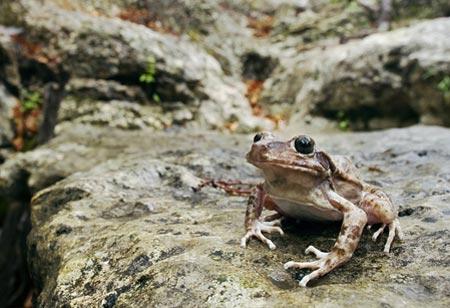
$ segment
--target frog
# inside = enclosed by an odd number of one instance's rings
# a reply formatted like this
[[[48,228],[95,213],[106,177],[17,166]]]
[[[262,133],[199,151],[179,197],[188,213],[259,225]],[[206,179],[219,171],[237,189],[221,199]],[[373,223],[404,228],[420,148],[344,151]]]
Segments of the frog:
[[[357,247],[366,226],[380,225],[371,238],[376,241],[387,227],[388,235],[383,251],[388,254],[395,238],[402,240],[403,236],[396,208],[390,198],[380,187],[364,182],[357,168],[346,156],[330,155],[316,146],[314,139],[307,135],[298,135],[286,141],[277,140],[271,132],[262,132],[255,135],[250,151],[246,155],[247,161],[262,171],[264,181],[256,185],[255,192],[249,197],[245,216],[245,233],[241,240],[241,247],[245,248],[249,240],[254,237],[261,241],[273,250],[276,246],[264,233],[277,233],[284,235],[281,222],[288,217],[295,220],[326,221],[341,221],[340,231],[334,245],[329,252],[324,252],[311,245],[306,248],[305,253],[314,255],[318,260],[307,262],[290,261],[284,264],[284,269],[295,268],[313,270],[299,281],[299,285],[304,288],[311,281],[327,274],[350,260]],[[261,217],[264,209],[275,211],[272,215]]]

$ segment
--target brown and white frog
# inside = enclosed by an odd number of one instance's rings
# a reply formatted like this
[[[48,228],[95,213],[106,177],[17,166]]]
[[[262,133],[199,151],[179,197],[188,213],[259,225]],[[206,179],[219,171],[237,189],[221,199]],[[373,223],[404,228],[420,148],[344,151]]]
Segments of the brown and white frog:
[[[373,235],[374,242],[387,226],[389,231],[388,237],[383,251],[388,253],[395,236],[401,239],[402,234],[396,210],[389,197],[379,188],[362,181],[356,168],[345,156],[331,156],[317,148],[313,139],[305,135],[297,136],[285,142],[275,140],[273,135],[267,131],[256,135],[252,146],[246,157],[248,161],[263,171],[265,181],[257,186],[256,195],[249,198],[245,221],[246,232],[241,241],[241,246],[246,247],[247,241],[254,236],[266,244],[272,249],[276,248],[273,242],[262,234],[276,232],[283,234],[280,223],[284,217],[317,221],[342,221],[342,226],[336,242],[330,252],[323,252],[312,246],[306,248],[306,253],[312,253],[319,259],[312,262],[288,262],[284,265],[285,269],[293,267],[314,270],[300,281],[300,286],[305,287],[310,280],[323,276],[350,259],[356,248],[366,225],[381,224],[380,228]],[[263,208],[278,212],[266,218],[260,218]]]

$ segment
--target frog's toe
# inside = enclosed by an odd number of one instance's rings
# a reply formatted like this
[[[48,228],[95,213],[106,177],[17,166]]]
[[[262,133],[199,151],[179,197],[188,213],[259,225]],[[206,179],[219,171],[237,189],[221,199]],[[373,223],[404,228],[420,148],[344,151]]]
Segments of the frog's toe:
[[[331,270],[325,266],[322,265],[317,269],[309,274],[303,277],[299,283],[300,286],[302,287],[306,287],[308,282],[311,280],[315,279],[326,274]]]
[[[262,223],[266,226],[276,226],[281,227],[282,220],[285,218],[283,217],[280,218],[272,220],[264,220]]]
[[[284,236],[284,234],[283,230],[280,227],[271,225],[271,222],[261,222],[258,220],[256,220],[241,240],[241,247],[245,248],[246,246],[247,241],[252,237],[256,237],[257,238],[267,245],[272,250],[276,248],[275,244],[269,239],[264,236],[262,232],[269,233],[277,232]]]
[[[307,262],[298,262],[290,261],[284,264],[284,268],[287,269],[294,267],[294,268],[305,269],[317,269],[319,268],[321,264],[321,260],[315,260],[317,261]]]
[[[309,245],[305,251],[306,255],[307,254],[311,253],[315,255],[317,258],[322,259],[326,258],[329,254],[330,253],[327,253],[323,252],[311,245],[310,246]]]
[[[335,268],[347,260],[348,258],[345,257],[343,258],[339,256],[334,253],[324,253],[319,251],[311,250],[310,251],[321,256],[318,260],[310,262],[288,262],[284,265],[285,269],[292,267],[303,269],[312,269],[313,271],[307,275],[303,277],[299,284],[302,287],[306,287],[309,281],[315,279],[328,273]]]
[[[252,236],[256,237],[260,240],[267,245],[268,245],[269,249],[273,250],[277,248],[276,247],[274,243],[269,239],[264,236],[259,230],[249,230],[244,236],[241,240],[241,245],[239,245],[243,248],[246,248],[247,244],[247,242]]]
[[[308,282],[313,279],[315,279],[327,273],[331,270],[331,268],[327,266],[323,259],[320,259],[315,261],[309,262],[293,262],[291,261],[284,264],[284,268],[287,269],[293,267],[303,269],[310,269],[314,270],[314,271],[307,275],[303,277],[299,284],[302,287],[306,287]]]
[[[318,269],[323,266],[324,260],[325,259],[329,256],[329,253],[327,253],[323,252],[311,245],[310,244],[305,251],[305,253],[313,253],[318,259],[318,260],[310,262],[295,262],[291,261],[284,264],[284,268],[287,269],[293,267],[303,269],[308,268],[306,269],[311,269],[315,270]]]
[[[388,237],[385,245],[384,250],[385,253],[389,253],[392,243],[396,235],[401,240],[403,239],[403,235],[398,219],[395,219],[393,222],[388,225],[389,231]]]
[[[386,226],[386,224],[382,224],[378,230],[373,234],[372,239],[375,242],[378,238],[380,234],[382,234]]]

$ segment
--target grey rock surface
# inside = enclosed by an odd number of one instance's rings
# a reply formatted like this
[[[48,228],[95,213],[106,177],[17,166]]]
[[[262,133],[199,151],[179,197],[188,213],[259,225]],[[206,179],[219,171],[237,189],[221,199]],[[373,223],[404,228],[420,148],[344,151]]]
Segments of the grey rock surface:
[[[142,88],[135,85],[125,85],[113,80],[76,78],[72,78],[66,86],[66,92],[67,96],[71,96],[80,99],[86,99],[103,101],[118,100],[130,100],[142,104],[149,104],[148,100]]]
[[[449,95],[439,89],[438,84],[447,76],[450,69],[450,41],[447,36],[450,25],[450,18],[439,18],[395,31],[374,34],[360,40],[322,50],[315,49],[290,58],[285,58],[272,77],[266,81],[263,99],[267,106],[279,110],[284,107],[284,112],[292,115],[291,122],[308,124],[314,116],[337,120],[348,120],[355,129],[379,128],[402,125],[418,122],[429,124],[449,125]]]
[[[71,306],[136,307],[266,307],[281,306],[338,307],[364,304],[365,307],[394,306],[419,307],[423,306],[444,307],[449,305],[449,258],[450,169],[447,162],[450,156],[450,129],[420,126],[369,133],[315,135],[316,143],[328,153],[349,155],[367,181],[383,187],[399,207],[400,219],[405,235],[404,243],[396,242],[390,255],[382,254],[383,242],[372,243],[370,231],[366,231],[355,254],[350,262],[303,289],[296,283],[305,273],[301,271],[285,271],[281,265],[288,260],[308,260],[302,251],[311,243],[324,250],[331,248],[339,231],[339,225],[307,224],[285,224],[286,236],[271,235],[278,248],[272,251],[254,239],[246,250],[239,247],[239,240],[242,235],[246,198],[227,195],[219,190],[207,186],[198,193],[191,190],[202,178],[235,179],[256,182],[260,179],[255,169],[245,162],[244,155],[251,142],[251,136],[230,136],[214,133],[183,134],[179,132],[126,131],[78,125],[64,127],[57,138],[44,147],[8,160],[0,167],[0,187],[6,188],[2,194],[12,191],[5,182],[15,173],[30,174],[22,183],[35,194],[32,203],[33,229],[29,239],[29,252],[38,304],[43,307]]]

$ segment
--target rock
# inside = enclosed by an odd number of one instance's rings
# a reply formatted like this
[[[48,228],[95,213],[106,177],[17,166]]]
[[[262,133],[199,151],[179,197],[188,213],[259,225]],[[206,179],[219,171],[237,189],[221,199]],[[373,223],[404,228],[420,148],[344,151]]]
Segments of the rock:
[[[7,89],[14,95],[18,95],[20,87],[20,80],[19,69],[16,57],[15,56],[16,50],[13,42],[10,37],[11,34],[16,34],[20,32],[18,28],[6,27],[0,25],[0,82],[6,85]]]
[[[33,194],[78,171],[86,171],[103,162],[130,152],[135,153],[147,152],[156,153],[179,149],[182,151],[196,148],[197,144],[187,139],[176,130],[172,132],[159,132],[147,127],[137,130],[124,130],[123,128],[95,126],[78,123],[63,122],[58,128],[56,136],[46,145],[27,153],[17,153],[14,157],[10,156],[0,167],[0,197],[13,199],[25,189]],[[210,149],[216,149],[225,142],[230,148],[237,141],[235,137],[230,137],[224,140],[217,134],[211,133],[204,137],[205,132],[199,133],[191,132],[191,138],[197,140],[207,138]],[[214,177],[213,169],[206,176]]]
[[[253,115],[245,94],[241,81],[225,76],[217,60],[195,44],[187,36],[177,36],[157,32],[147,27],[115,18],[93,16],[81,11],[71,11],[57,6],[50,1],[41,5],[32,1],[22,0],[21,25],[24,29],[24,39],[33,44],[38,44],[40,53],[49,59],[58,59],[63,70],[69,72],[72,78],[94,79],[98,80],[105,79],[129,85],[138,85],[145,89],[150,100],[157,95],[163,104],[182,101],[188,108],[190,112],[194,111],[195,115],[193,119],[204,124],[223,129],[226,124],[237,119],[242,123],[242,129],[262,127],[271,128],[270,123]],[[226,115],[213,116],[214,120],[209,120],[209,115],[203,113],[202,102],[212,102],[227,111]],[[155,82],[146,86],[139,81],[141,75],[147,71],[148,59],[154,60],[155,72]],[[100,89],[96,94],[102,94]],[[129,97],[125,100],[133,100]]]
[[[448,12],[450,11],[450,3],[445,0],[425,0],[415,1],[402,0],[398,1],[393,1],[392,4],[393,6],[394,20],[401,23],[408,22],[413,22],[418,19],[433,18],[443,17],[448,16]]]
[[[114,100],[109,101],[81,100],[75,100],[69,97],[64,100],[61,106],[58,117],[61,122],[65,121],[73,123],[78,123],[91,124],[108,127],[114,127],[124,129],[142,129],[147,127],[159,130],[171,125],[173,122],[169,114],[164,114],[161,106],[140,105],[135,102]]]
[[[57,138],[42,148],[6,161],[0,168],[0,184],[16,161],[16,168],[27,160],[30,174],[28,183],[35,194],[32,204],[33,229],[29,238],[29,253],[38,306],[98,306],[137,307],[166,306],[201,307],[294,306],[300,302],[313,306],[328,306],[331,297],[335,306],[363,305],[369,307],[409,305],[449,306],[449,232],[450,168],[447,162],[450,155],[450,129],[421,126],[370,133],[323,135],[317,135],[316,142],[331,153],[349,154],[367,180],[384,188],[400,208],[400,219],[405,235],[404,243],[395,242],[391,255],[382,255],[383,243],[371,241],[371,232],[366,230],[352,261],[303,289],[295,283],[304,275],[303,271],[283,271],[282,264],[289,260],[303,260],[307,258],[300,252],[312,243],[325,250],[333,246],[340,225],[290,224],[285,225],[286,236],[271,235],[278,248],[272,251],[254,239],[246,250],[239,247],[239,240],[243,233],[243,219],[246,203],[246,197],[229,196],[210,186],[196,193],[191,189],[204,177],[258,181],[256,170],[244,161],[244,155],[252,139],[246,136],[229,136],[211,133],[187,134],[161,132],[147,135],[143,132],[77,126],[61,131]],[[54,166],[54,171],[64,166],[66,178],[47,188],[31,179],[49,179],[47,166]]]
[[[128,100],[143,104],[148,103],[148,100],[142,88],[135,86],[128,86],[112,80],[101,80],[77,78],[72,78],[66,87],[67,96],[76,98],[77,100],[84,99],[107,101],[114,100]]]
[[[67,96],[62,101],[58,116],[58,122],[66,122],[92,124],[103,126],[115,127],[125,129],[141,129],[145,127],[149,127],[155,129],[161,129],[172,124],[171,115],[165,114],[162,106],[155,103],[150,103],[143,90],[139,87],[131,85],[127,86],[111,80],[97,80],[91,79],[73,78],[66,87]],[[187,120],[178,122],[181,124],[192,119],[192,117]]]
[[[450,42],[447,38],[450,25],[450,18],[441,18],[423,22],[411,27],[383,33],[374,34],[359,41],[353,41],[346,44],[321,50],[313,50],[283,60],[272,78],[266,81],[263,100],[268,108],[280,109],[279,105],[284,106],[283,111],[293,115],[291,119],[293,123],[309,123],[312,115],[340,121],[346,121],[355,129],[372,129],[416,123],[450,125],[447,115],[450,111],[449,96],[445,89],[440,89],[438,84],[444,80],[450,70]]]
[[[313,6],[306,6],[305,9],[300,9],[294,4],[284,6],[275,12],[273,30],[272,36],[280,41],[284,41],[290,38],[293,40],[296,49],[304,49],[306,46],[320,44],[330,45],[330,40],[336,44],[340,38],[357,35],[372,28],[370,17],[367,11],[355,2],[324,2],[317,1]]]

